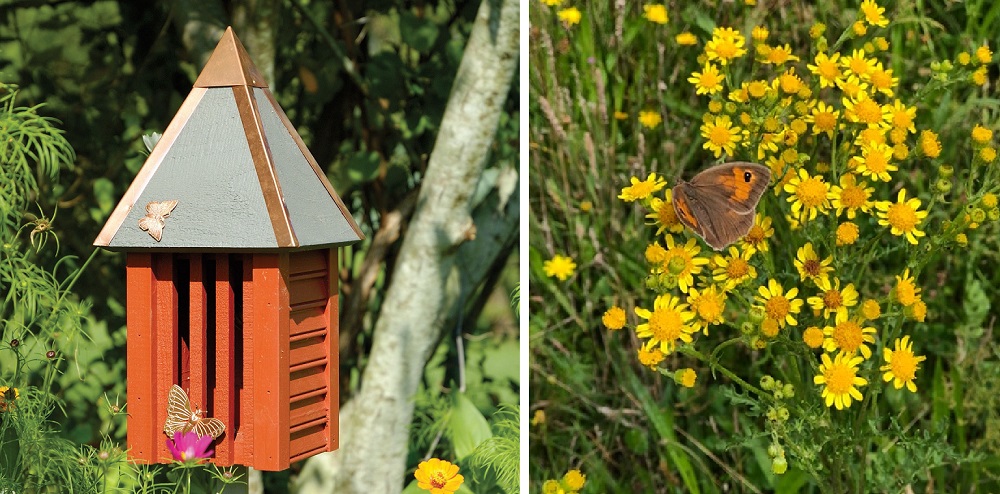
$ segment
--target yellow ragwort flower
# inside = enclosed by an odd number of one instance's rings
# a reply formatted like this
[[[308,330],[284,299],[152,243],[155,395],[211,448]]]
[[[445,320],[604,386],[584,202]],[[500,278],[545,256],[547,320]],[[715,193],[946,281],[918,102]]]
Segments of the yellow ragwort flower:
[[[917,356],[913,353],[912,344],[909,340],[909,336],[903,336],[901,339],[897,338],[894,343],[895,351],[886,346],[883,350],[885,363],[879,370],[884,371],[883,378],[885,382],[892,382],[895,389],[900,389],[905,385],[908,390],[915,393],[917,389],[914,381],[920,362],[926,360],[926,356]]]
[[[818,375],[814,376],[814,384],[824,386],[822,393],[826,406],[835,406],[839,410],[850,407],[852,400],[860,400],[864,397],[857,388],[868,384],[867,380],[858,376],[858,367],[864,360],[861,356],[852,357],[842,352],[832,360],[826,352],[821,355],[821,363]]]
[[[839,224],[835,232],[836,237],[836,246],[842,246],[852,245],[859,239],[859,228],[855,223],[849,222]]]
[[[576,264],[571,258],[556,254],[553,258],[544,262],[543,269],[547,277],[555,277],[564,282],[568,277],[572,276],[576,268]]]
[[[882,106],[864,92],[859,92],[857,97],[845,97],[842,99],[845,109],[845,114],[849,121],[870,126],[880,125],[885,119],[885,112]]]
[[[831,196],[829,184],[824,183],[822,175],[812,176],[803,168],[799,168],[797,175],[793,176],[782,189],[790,194],[786,200],[792,203],[791,210],[792,216],[802,222],[815,219],[819,213],[823,213],[830,208]]]
[[[708,335],[708,326],[723,324],[725,321],[724,315],[726,306],[726,296],[724,292],[719,292],[715,285],[710,285],[700,292],[696,287],[691,287],[688,293],[687,302],[697,316],[692,324],[698,330],[702,330],[705,335]]]
[[[643,6],[644,13],[644,17],[654,23],[661,24],[666,24],[669,19],[666,6],[662,4],[651,4]]]
[[[697,37],[693,33],[689,32],[683,32],[675,36],[675,42],[680,45],[687,46],[697,45]]]
[[[924,155],[931,158],[937,158],[941,152],[941,145],[939,140],[937,134],[929,130],[924,130],[920,136],[920,148]]]
[[[740,127],[733,125],[728,115],[717,115],[701,126],[701,134],[706,140],[702,148],[712,151],[715,157],[721,157],[723,153],[729,156],[733,156],[736,145],[740,142],[742,131]]]
[[[831,266],[834,257],[829,256],[821,261],[811,242],[808,242],[798,249],[793,263],[799,273],[801,281],[811,280],[816,283],[823,281],[828,281],[829,274],[834,270]]]
[[[659,235],[667,231],[675,233],[680,233],[684,228],[677,217],[672,198],[672,189],[667,189],[665,193],[665,200],[658,198],[651,198],[649,206],[651,210],[645,217],[653,221],[653,225],[657,226],[656,234]]]
[[[755,217],[755,221],[749,232],[742,238],[742,244],[746,249],[747,255],[746,260],[751,255],[757,252],[768,252],[769,248],[768,240],[774,235],[774,231],[771,218],[758,212]],[[755,271],[752,277],[756,277]]]
[[[570,8],[559,10],[557,13],[557,18],[568,26],[572,26],[577,24],[581,21],[582,15],[579,9],[575,7],[568,7]]]
[[[664,179],[651,172],[646,180],[640,180],[634,176],[630,178],[631,185],[623,188],[621,194],[617,197],[627,202],[632,202],[646,198],[665,187],[666,183]]]
[[[904,317],[919,322],[924,322],[927,315],[927,304],[918,296],[912,305],[903,308]]]
[[[841,59],[841,64],[848,74],[855,74],[861,79],[867,81],[870,75],[874,70],[876,64],[874,59],[867,58],[864,49],[855,49],[852,54]]]
[[[722,91],[723,87],[722,83],[725,81],[725,76],[719,72],[718,68],[713,63],[707,63],[701,72],[695,72],[688,78],[688,82],[694,84],[696,88],[696,94],[714,94]]]
[[[970,76],[971,81],[978,86],[982,86],[986,84],[988,72],[987,67],[983,66],[975,70]]]
[[[563,0],[542,0],[545,5],[550,6],[557,6],[561,4]]]
[[[580,470],[572,469],[565,474],[562,480],[562,484],[568,489],[572,491],[580,491],[584,486],[586,481],[586,477]]]
[[[825,336],[822,330],[815,326],[811,326],[803,332],[802,337],[803,341],[809,348],[816,349],[821,347],[824,341]]]
[[[533,426],[544,424],[546,419],[545,411],[542,409],[536,409],[530,422],[530,424]]]
[[[705,45],[705,55],[709,61],[717,60],[721,65],[725,66],[732,60],[746,54],[745,43],[745,39],[742,34],[729,27],[716,27],[713,31],[713,38]]]
[[[811,308],[817,313],[822,312],[823,318],[827,319],[833,314],[838,314],[857,304],[858,293],[851,282],[841,290],[840,284],[842,284],[838,278],[833,278],[832,282],[828,279],[819,281],[817,285],[821,292],[813,297],[809,297],[807,301]]]
[[[864,97],[867,97],[867,91],[869,87],[869,84],[859,79],[857,75],[850,74],[843,77],[837,81],[837,86],[845,96],[843,100],[845,103],[849,100],[857,100]]]
[[[801,59],[793,53],[791,46],[786,43],[785,45],[772,47],[768,53],[764,61],[765,64],[781,65],[791,61],[798,61]]]
[[[918,243],[917,238],[925,236],[925,232],[919,229],[920,223],[928,216],[928,212],[919,210],[921,203],[920,199],[914,198],[906,200],[906,189],[901,189],[897,197],[897,202],[883,201],[876,203],[880,225],[891,227],[891,234],[898,236],[904,236],[908,242],[914,245]]]
[[[611,330],[620,330],[626,325],[626,313],[621,307],[613,306],[602,315],[602,322],[604,326]]]
[[[904,307],[914,304],[919,298],[921,288],[917,286],[913,277],[911,276],[909,268],[906,268],[901,276],[896,276],[896,283],[891,293],[894,299]]]
[[[893,97],[895,94],[895,88],[898,84],[899,78],[894,76],[893,69],[884,69],[882,62],[877,62],[869,77],[869,81],[873,90],[881,93],[888,97]]]
[[[696,238],[689,238],[685,244],[676,244],[672,235],[666,235],[666,252],[662,261],[663,269],[668,271],[676,277],[678,286],[683,293],[687,293],[693,283],[693,276],[701,273],[704,266],[709,263],[709,258],[699,257],[701,248]]]
[[[542,488],[543,494],[567,494],[565,490],[560,486],[559,482],[555,480],[549,479],[544,482]]]
[[[812,131],[813,135],[817,135],[821,133],[826,133],[829,138],[833,138],[833,132],[837,129],[840,116],[840,111],[822,101],[820,101],[811,109],[811,113],[805,116],[804,120],[813,124]]]
[[[980,144],[984,144],[988,142],[992,139],[993,131],[978,124],[971,130],[971,136],[974,142]]]
[[[767,318],[776,321],[780,327],[785,327],[786,324],[794,326],[798,324],[794,316],[800,312],[803,304],[803,300],[795,298],[798,293],[798,287],[793,287],[785,292],[779,282],[771,277],[768,282],[767,286],[762,286],[758,288],[758,293],[755,297],[758,302],[762,304],[764,312]]]
[[[674,375],[675,381],[685,387],[689,388],[693,388],[695,384],[697,376],[696,372],[691,368],[686,368],[677,371]]]
[[[447,461],[441,460],[437,458],[432,458],[428,460],[420,463],[414,475],[418,483],[418,487],[434,494],[451,494],[458,490],[458,489],[464,481],[464,477],[458,473],[459,467]]]
[[[885,27],[889,24],[889,20],[883,16],[885,9],[877,5],[874,0],[864,0],[860,7],[860,16],[868,24],[872,26]]]
[[[979,63],[984,64],[989,64],[992,60],[992,53],[988,46],[985,44],[977,48],[975,55]]]
[[[653,110],[644,110],[639,112],[639,120],[640,124],[647,128],[652,129],[656,128],[662,121],[662,118],[659,113]]]
[[[636,335],[640,338],[646,339],[654,347],[658,348],[664,355],[668,355],[674,351],[678,342],[684,342],[689,343],[693,341],[691,335],[697,330],[689,323],[694,317],[687,304],[679,303],[679,299],[668,293],[659,296],[655,299],[652,311],[637,306],[634,310],[635,314],[647,321],[636,326]]]
[[[757,25],[752,29],[751,33],[751,37],[755,42],[759,43],[763,43],[767,39],[769,35],[769,31],[767,27],[761,25]]]
[[[724,290],[729,290],[747,281],[755,279],[757,275],[755,267],[749,263],[750,258],[753,254],[753,250],[745,247],[742,253],[734,246],[730,246],[728,251],[730,256],[724,256],[718,253],[713,260],[716,267],[712,272],[713,280],[722,284]]]
[[[983,162],[988,164],[993,162],[997,156],[997,152],[995,148],[988,146],[983,148],[979,151],[978,156]]]
[[[836,314],[835,324],[824,328],[825,341],[823,346],[825,351],[830,352],[840,351],[852,356],[860,351],[865,360],[870,358],[872,353],[867,344],[874,344],[876,331],[875,327],[864,327],[862,322],[850,319],[847,311],[843,311]]]
[[[868,187],[866,182],[859,183],[858,185],[856,175],[847,173],[841,176],[839,185],[834,185],[831,190],[832,194],[832,205],[836,210],[838,216],[845,211],[848,219],[854,219],[857,215],[858,210],[869,213],[874,205],[871,197],[874,192],[874,187]]]
[[[864,176],[877,180],[887,182],[891,181],[891,177],[890,172],[894,172],[898,170],[898,166],[892,162],[893,156],[893,148],[886,144],[872,143],[870,145],[862,146],[862,156],[857,161],[856,172]]]
[[[867,320],[873,321],[878,319],[881,314],[880,307],[878,301],[871,299],[865,299],[861,305],[861,313],[863,317]]]
[[[665,358],[665,356],[658,346],[651,341],[639,347],[637,353],[637,357],[640,363],[652,370],[656,370],[658,366]]]

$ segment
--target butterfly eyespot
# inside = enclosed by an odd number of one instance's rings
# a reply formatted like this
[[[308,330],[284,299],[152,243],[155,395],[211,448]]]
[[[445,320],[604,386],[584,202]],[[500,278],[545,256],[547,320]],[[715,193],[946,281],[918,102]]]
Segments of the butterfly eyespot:
[[[752,173],[748,171],[746,172],[744,172],[744,180],[746,183],[750,183],[753,177]]]

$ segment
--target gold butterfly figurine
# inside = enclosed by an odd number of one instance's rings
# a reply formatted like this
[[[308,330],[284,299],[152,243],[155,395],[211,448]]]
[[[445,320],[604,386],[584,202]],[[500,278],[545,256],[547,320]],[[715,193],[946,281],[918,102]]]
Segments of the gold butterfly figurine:
[[[169,437],[173,437],[174,433],[179,431],[183,433],[193,431],[200,437],[208,435],[216,440],[225,430],[225,425],[221,420],[214,418],[202,418],[203,411],[199,409],[193,409],[187,395],[181,387],[175,384],[169,389],[168,398],[167,418],[163,430]]]
[[[146,215],[139,220],[139,228],[147,232],[158,242],[161,240],[163,229],[165,225],[165,220],[178,203],[178,200],[168,200],[170,201],[152,202],[147,203],[146,208]]]

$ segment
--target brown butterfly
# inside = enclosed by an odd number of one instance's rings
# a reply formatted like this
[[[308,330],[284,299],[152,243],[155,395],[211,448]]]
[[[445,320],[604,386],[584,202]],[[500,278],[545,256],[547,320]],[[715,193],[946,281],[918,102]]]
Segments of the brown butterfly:
[[[146,231],[158,242],[160,241],[165,224],[165,220],[178,203],[177,199],[159,202],[149,202],[146,206],[146,215],[139,220],[139,226],[142,230]]]
[[[203,411],[199,409],[193,409],[187,395],[181,387],[175,384],[169,389],[168,398],[167,419],[164,426],[164,431],[168,437],[173,437],[174,433],[179,431],[183,433],[194,431],[199,437],[208,435],[216,440],[225,430],[225,425],[221,420],[214,418],[202,418]]]
[[[711,167],[694,176],[690,182],[680,181],[673,189],[673,204],[679,221],[693,231],[715,250],[719,251],[747,234],[753,225],[757,205],[764,192],[770,185],[771,173],[769,168],[758,164],[743,162],[732,162]]]

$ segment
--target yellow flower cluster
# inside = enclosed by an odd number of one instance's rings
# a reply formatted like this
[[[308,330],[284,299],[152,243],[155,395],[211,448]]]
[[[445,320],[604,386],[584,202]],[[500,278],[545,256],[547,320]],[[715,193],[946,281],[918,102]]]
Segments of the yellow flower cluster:
[[[943,149],[937,131],[920,127],[916,102],[909,100],[891,66],[889,41],[878,35],[891,21],[876,0],[863,0],[856,21],[831,49],[826,26],[817,23],[810,31],[815,54],[797,54],[788,43],[776,43],[766,26],[755,26],[748,35],[730,27],[717,27],[703,44],[698,66],[688,77],[694,93],[708,99],[700,127],[703,148],[717,158],[759,161],[771,169],[773,198],[764,195],[750,231],[740,241],[712,254],[696,236],[686,235],[665,179],[653,172],[644,180],[634,177],[618,198],[645,207],[647,224],[657,231],[643,254],[649,267],[646,286],[656,293],[650,305],[635,307],[635,334],[641,341],[637,360],[655,370],[668,356],[718,326],[737,328],[752,348],[762,348],[785,332],[801,330],[800,345],[820,352],[814,381],[826,406],[842,409],[863,398],[862,391],[875,367],[870,361],[880,350],[884,364],[878,368],[884,381],[915,393],[917,371],[926,357],[915,355],[910,337],[900,333],[900,325],[878,321],[887,316],[921,324],[929,315],[916,280],[924,253],[945,244],[966,245],[968,231],[1000,218],[997,191],[970,194],[969,206],[960,217],[932,228],[928,219],[935,202],[905,184],[915,163],[938,168],[940,179],[934,189],[940,198],[950,190],[952,168],[938,161]],[[932,67],[933,77],[982,84],[976,77],[994,59],[991,49],[985,45],[946,64]],[[909,263],[887,295],[859,266],[890,252],[904,255]],[[994,164],[998,156],[991,129],[976,125],[971,133],[972,167]],[[605,327],[618,330],[627,324],[623,309],[614,306],[604,317]],[[651,129],[661,123],[659,112],[642,112],[640,124]],[[674,36],[677,45],[699,45],[699,40],[687,31]],[[674,372],[675,382],[694,385],[694,370]],[[654,23],[654,8],[645,8],[645,16]],[[738,81],[735,74],[748,74],[758,78]]]
[[[543,484],[542,490],[543,494],[574,494],[579,492],[584,486],[586,482],[586,476],[578,470],[572,469],[567,472],[560,480],[546,480]]]

